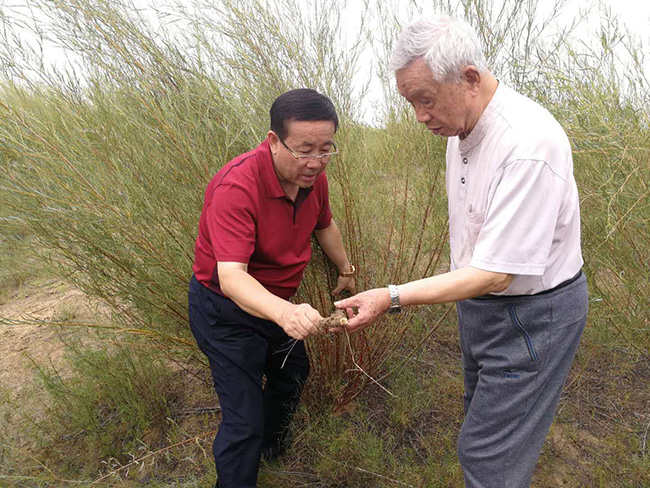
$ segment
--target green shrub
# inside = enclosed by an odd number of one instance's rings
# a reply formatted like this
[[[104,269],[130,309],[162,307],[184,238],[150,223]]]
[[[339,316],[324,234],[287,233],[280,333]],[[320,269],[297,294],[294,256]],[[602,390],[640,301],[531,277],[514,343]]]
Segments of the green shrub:
[[[45,418],[35,420],[45,435],[45,459],[57,466],[58,470],[72,470],[91,476],[98,470],[121,464],[126,464],[141,455],[165,444],[171,425],[168,420],[172,415],[181,395],[182,385],[175,384],[175,378],[160,358],[136,344],[94,347],[75,340],[67,344],[67,363],[64,371],[51,366],[37,365],[37,374],[49,398]]]

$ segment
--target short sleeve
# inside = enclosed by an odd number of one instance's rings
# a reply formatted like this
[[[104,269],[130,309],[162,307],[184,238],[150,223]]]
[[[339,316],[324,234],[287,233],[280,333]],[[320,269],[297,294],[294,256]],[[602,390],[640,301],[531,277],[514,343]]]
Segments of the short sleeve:
[[[216,261],[227,261],[248,263],[255,248],[256,225],[255,220],[255,211],[253,201],[246,191],[236,186],[226,185],[220,185],[215,189],[211,203],[207,210],[207,225]]]
[[[328,181],[323,172],[322,181],[322,185],[319,197],[320,197],[320,210],[318,219],[316,225],[315,230],[321,230],[326,228],[329,226],[332,219],[332,215],[329,203],[329,198]]]
[[[532,160],[518,160],[507,165],[500,176],[493,198],[487,210],[485,220],[478,235],[470,266],[484,270],[503,273],[540,276],[544,274],[557,222],[560,207],[565,189],[565,181],[555,173],[544,161]]]

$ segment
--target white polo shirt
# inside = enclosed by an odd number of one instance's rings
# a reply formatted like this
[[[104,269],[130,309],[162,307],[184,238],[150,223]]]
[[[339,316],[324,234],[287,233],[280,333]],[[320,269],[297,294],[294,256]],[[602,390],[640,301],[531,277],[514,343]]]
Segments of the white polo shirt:
[[[494,95],[472,132],[463,141],[456,137],[448,138],[446,168],[452,270],[469,266],[489,271],[512,274],[514,279],[504,295],[533,294],[552,288],[576,275],[583,263],[580,245],[579,197],[574,177],[570,143],[563,129],[548,111],[536,103],[500,83]]]

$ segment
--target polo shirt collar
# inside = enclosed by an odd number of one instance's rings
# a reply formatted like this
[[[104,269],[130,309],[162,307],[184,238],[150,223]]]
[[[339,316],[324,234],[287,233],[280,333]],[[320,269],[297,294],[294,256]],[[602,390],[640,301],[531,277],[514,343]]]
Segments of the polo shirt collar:
[[[461,153],[466,153],[472,149],[481,142],[497,117],[501,111],[503,99],[503,92],[504,90],[501,83],[499,83],[496,90],[477,123],[468,136],[464,139],[459,141],[459,149]]]
[[[266,138],[256,149],[256,154],[260,170],[268,198],[288,198],[284,190],[281,186],[274,168],[269,142]],[[300,188],[296,200],[297,205],[303,202],[313,189],[313,186],[308,188]]]

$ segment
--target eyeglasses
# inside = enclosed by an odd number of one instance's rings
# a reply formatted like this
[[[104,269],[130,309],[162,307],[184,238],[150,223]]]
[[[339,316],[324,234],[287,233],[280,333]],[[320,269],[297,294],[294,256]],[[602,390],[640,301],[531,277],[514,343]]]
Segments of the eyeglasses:
[[[304,159],[309,159],[328,160],[339,152],[335,144],[332,141],[332,147],[335,151],[319,154],[297,154],[290,148],[286,144],[283,140],[279,138],[280,141],[283,145],[295,159],[299,160]]]

